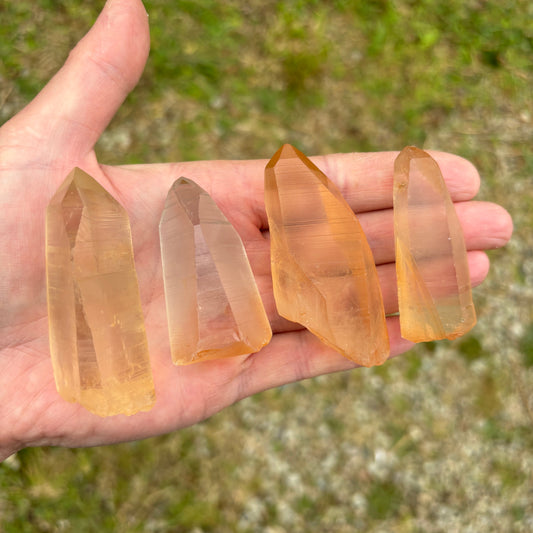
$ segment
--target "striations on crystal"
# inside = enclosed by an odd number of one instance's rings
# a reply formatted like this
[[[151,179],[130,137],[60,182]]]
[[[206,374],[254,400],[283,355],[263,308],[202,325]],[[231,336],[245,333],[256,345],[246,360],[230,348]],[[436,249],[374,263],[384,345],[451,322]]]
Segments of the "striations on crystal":
[[[454,339],[468,332],[477,322],[472,297],[469,270],[463,232],[448,191],[437,163],[429,154],[415,147],[406,147],[399,153],[394,166],[394,222],[399,311],[402,337],[413,342],[419,342],[442,339]]]
[[[302,324],[325,343],[349,359],[363,366],[379,365],[387,360],[390,350],[381,290],[373,255],[357,218],[334,184],[302,153],[287,143],[280,148],[267,165],[265,171],[265,202],[268,218],[271,243],[271,262],[275,302],[280,315],[292,321]]]
[[[199,361],[253,353],[259,350],[271,340],[272,332],[243,244],[238,234],[206,191],[190,180],[182,177],[173,184],[169,191],[160,223],[160,235],[164,282],[172,359],[175,364],[183,365]]]
[[[91,177],[77,167],[67,177],[50,201],[46,214],[46,265],[50,347],[56,386],[62,397],[70,402],[78,402],[90,411],[100,416],[110,416],[122,413],[128,415],[149,410],[155,402],[155,395],[132,246],[130,225],[127,214],[120,204]]]

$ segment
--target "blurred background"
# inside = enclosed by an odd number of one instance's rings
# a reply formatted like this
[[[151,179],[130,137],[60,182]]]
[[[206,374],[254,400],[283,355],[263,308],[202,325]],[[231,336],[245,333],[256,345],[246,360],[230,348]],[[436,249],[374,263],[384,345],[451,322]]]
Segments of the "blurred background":
[[[322,377],[258,394],[187,430],[141,442],[80,450],[45,448],[23,450],[0,466],[0,530],[8,532],[103,531],[197,532],[441,532],[533,531],[533,519],[533,103],[533,2],[480,0],[372,0],[368,1],[270,0],[147,0],[153,48],[143,77],[96,147],[101,162],[112,164],[223,158],[269,158],[283,142],[291,142],[308,155],[344,151],[398,150],[409,144],[457,153],[475,162],[483,178],[479,198],[499,202],[512,213],[516,229],[507,248],[490,253],[492,265],[488,280],[474,292],[480,323],[463,339],[424,344],[381,367]],[[81,0],[1,0],[0,5],[0,123],[7,120],[36,95],[95,19],[104,2]]]

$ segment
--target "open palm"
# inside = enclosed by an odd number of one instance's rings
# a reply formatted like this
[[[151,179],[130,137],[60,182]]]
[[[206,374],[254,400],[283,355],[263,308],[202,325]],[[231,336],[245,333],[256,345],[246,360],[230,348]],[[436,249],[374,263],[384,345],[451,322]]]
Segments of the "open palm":
[[[26,108],[0,129],[0,437],[0,460],[23,446],[44,445],[86,446],[134,439],[159,434],[197,422],[241,398],[270,387],[324,373],[350,368],[355,365],[318,342],[310,333],[276,315],[270,272],[268,228],[263,200],[263,172],[266,161],[225,161],[113,167],[99,165],[92,147],[142,72],[149,48],[147,18],[140,0],[116,0],[108,4],[89,34],[75,48],[64,67]],[[79,166],[100,182],[126,209],[130,215],[137,268],[157,396],[156,406],[148,413],[102,419],[76,404],[66,402],[56,393],[49,351],[45,288],[44,217],[47,202],[72,167]],[[170,358],[160,262],[158,224],[166,193],[173,181],[182,175],[192,178],[210,193],[243,239],[274,333],[272,342],[259,353],[182,367],[173,366]],[[397,311],[392,226],[392,169],[395,153],[343,154],[313,158],[315,163],[335,182],[361,220],[378,266],[387,314]],[[472,201],[479,185],[478,174],[469,162],[448,154],[434,154],[441,166],[465,232],[473,285],[481,283],[488,271],[488,259],[482,250],[504,245],[509,238],[513,227],[507,213],[497,205]],[[392,355],[406,351],[412,344],[400,338],[397,318],[388,318]]]

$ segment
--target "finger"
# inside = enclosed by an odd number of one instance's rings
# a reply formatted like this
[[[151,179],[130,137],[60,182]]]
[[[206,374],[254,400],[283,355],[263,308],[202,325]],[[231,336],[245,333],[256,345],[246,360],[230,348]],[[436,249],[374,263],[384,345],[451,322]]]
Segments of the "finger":
[[[142,72],[149,51],[149,35],[147,15],[140,0],[110,0],[91,29],[70,54],[65,64],[37,96],[8,126],[15,129],[30,122],[31,128],[25,128],[28,146],[37,146],[45,140],[47,156],[52,160],[61,157],[75,160],[88,154],[126,96],[136,84]]]
[[[355,213],[361,213],[392,208],[393,198],[393,173],[394,161],[398,154],[397,152],[379,152],[369,153],[335,154],[310,158],[338,187],[343,196]],[[474,166],[468,161],[458,156],[440,152],[430,152],[439,165],[451,197],[454,202],[470,200],[477,194],[480,184],[479,174]],[[261,228],[269,228],[262,196],[263,192],[264,168],[268,161],[253,161],[248,163],[247,174],[254,177],[260,183],[256,196],[255,212],[259,220]]]
[[[380,281],[385,311],[386,315],[397,313],[399,309],[398,302],[398,296],[396,272],[396,266],[394,262],[389,264],[381,265],[377,268]],[[480,285],[488,275],[490,264],[488,257],[483,251],[472,251],[467,254],[470,276],[471,286],[475,287]],[[435,268],[438,272],[439,267],[441,270],[445,267],[437,260],[435,263]]]
[[[324,166],[324,172],[334,181],[341,191],[344,197],[356,213],[392,208],[393,192],[394,162],[399,152],[384,152],[381,153],[328,155],[321,158],[316,158],[315,164]],[[452,154],[441,152],[427,151],[436,160],[440,168],[447,187],[454,202],[464,201],[472,199],[479,192],[480,180],[477,170],[468,160]]]
[[[211,162],[207,161],[175,163],[168,165],[136,165],[128,168],[142,173],[148,180],[153,180],[162,188],[168,188],[173,180],[180,176],[186,176],[196,181],[210,193],[228,218],[235,224],[235,208],[260,229],[269,229],[264,202],[264,172],[268,159],[244,161],[223,161]],[[399,152],[379,152],[375,153],[361,153],[339,154],[311,157],[311,159],[340,189],[345,198],[356,213],[388,209],[392,208],[393,163]],[[457,202],[469,200],[477,194],[480,182],[478,171],[470,162],[458,156],[440,152],[430,152],[439,164],[452,199]],[[231,180],[232,187],[228,187],[228,180]]]
[[[510,239],[513,228],[512,219],[506,210],[499,205],[487,202],[470,201],[456,203],[455,208],[464,233],[465,243],[467,250],[482,250],[499,248],[505,245]],[[359,214],[358,218],[372,250],[376,264],[390,263],[395,261],[393,209]]]
[[[500,247],[507,243],[512,233],[512,221],[508,213],[500,206],[486,202],[466,202],[455,205],[465,233],[465,241],[467,249],[472,251],[468,254],[472,286],[478,286],[488,274],[489,262],[484,253],[474,251]],[[371,246],[378,268],[386,313],[393,313],[398,310],[396,286],[392,209],[373,213],[365,213],[359,217]],[[270,255],[270,245],[267,232],[264,239],[254,239],[246,243],[247,253],[258,283],[265,307],[274,331],[284,331],[297,329],[296,325],[279,317],[273,300]]]
[[[356,364],[337,353],[319,341],[316,337],[306,330],[302,330],[289,333],[276,334],[269,345],[259,352],[248,357],[241,366],[241,370],[236,380],[236,399],[240,399],[269,388],[320,375],[355,368]],[[391,346],[391,358],[404,352],[414,346],[411,342],[401,338],[398,317],[387,318],[388,329]]]
[[[483,250],[494,249],[504,246],[510,240],[513,230],[513,223],[508,211],[496,204],[488,202],[469,201],[455,204],[455,208],[463,230],[467,250]],[[371,248],[376,265],[380,265],[395,262],[395,256],[393,210],[389,209],[379,211],[360,214],[358,218]],[[269,257],[270,251],[269,232],[263,232],[264,240],[258,239],[252,240],[246,248],[255,273],[259,275],[270,275],[270,262]]]
[[[285,319],[278,314],[274,299],[271,278],[266,277],[260,279],[258,285],[260,288],[261,296],[274,333],[278,333],[301,330],[303,326]],[[383,298],[384,308],[387,315],[393,314],[398,312],[397,282],[396,275],[395,263],[389,263],[377,267],[378,274]],[[486,254],[481,251],[473,251],[468,253],[468,261],[472,288],[480,285],[488,275],[490,263]]]
[[[507,211],[499,205],[488,202],[469,201],[455,204],[456,211],[462,227],[467,250],[483,250],[494,249],[504,246],[510,239],[513,229],[512,219]],[[395,254],[393,210],[384,210],[360,214],[358,218],[371,248],[376,265],[391,263],[395,261]],[[265,264],[269,250],[268,241],[261,250],[262,255],[260,263]],[[252,249],[253,259],[258,250],[259,241],[255,241]],[[269,232],[263,232],[264,238],[269,239]]]

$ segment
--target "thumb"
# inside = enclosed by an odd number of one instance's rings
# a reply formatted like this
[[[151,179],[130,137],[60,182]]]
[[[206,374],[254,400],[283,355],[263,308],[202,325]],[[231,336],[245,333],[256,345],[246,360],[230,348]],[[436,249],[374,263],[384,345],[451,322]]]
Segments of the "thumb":
[[[148,17],[140,0],[108,0],[102,12],[91,29],[72,51],[64,65],[30,104],[17,115],[10,126],[17,128],[23,125],[32,138],[27,141],[37,146],[46,145],[46,156],[50,163],[57,159],[78,160],[89,152],[129,92],[133,89],[141,75],[149,52],[149,40]]]

